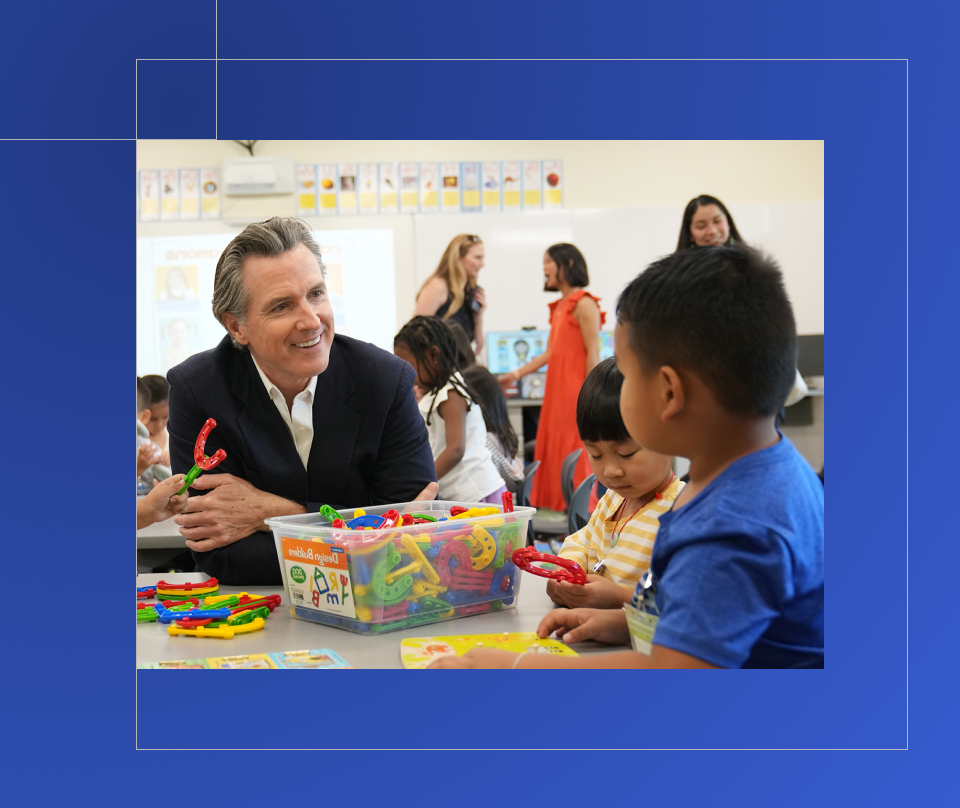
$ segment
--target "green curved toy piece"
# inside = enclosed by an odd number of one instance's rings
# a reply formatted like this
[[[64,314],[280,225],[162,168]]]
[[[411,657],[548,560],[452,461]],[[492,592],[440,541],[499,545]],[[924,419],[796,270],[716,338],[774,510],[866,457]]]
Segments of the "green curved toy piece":
[[[430,522],[439,522],[438,518],[427,514],[419,513],[410,514],[411,517],[417,519],[415,518],[423,519]]]
[[[155,622],[160,618],[158,613],[153,607],[147,607],[143,609],[137,609],[137,623],[150,623]]]
[[[448,616],[452,616],[454,607],[448,602],[438,598],[424,595],[418,599],[418,603],[423,607],[423,611],[419,612],[420,615],[426,614],[437,617]]]
[[[194,465],[186,475],[184,479],[182,488],[178,491],[178,495],[182,495],[202,472],[199,466]]]
[[[392,621],[387,623],[377,624],[373,624],[369,626],[369,630],[374,633],[380,633],[386,631],[396,630],[407,626],[409,620],[407,619],[396,621]]]
[[[338,519],[346,522],[343,516],[329,505],[323,504],[320,509],[320,514],[332,522]]]
[[[228,625],[234,626],[247,624],[253,622],[258,616],[266,620],[269,616],[270,612],[269,607],[263,606],[248,612],[237,614],[226,621]]]
[[[501,530],[497,538],[497,553],[494,562],[494,567],[498,569],[502,567],[509,557],[505,557],[505,549],[509,543],[510,549],[510,554],[512,555],[514,540],[517,536],[518,526],[516,524],[508,526]]]
[[[385,573],[400,564],[401,555],[391,541],[386,546],[386,551],[382,558],[378,561],[373,570],[371,580],[371,588],[383,605],[394,605],[404,598],[412,588],[413,582],[412,576],[408,574],[402,576],[389,585],[385,581]],[[377,603],[372,599],[368,599],[368,602]]]

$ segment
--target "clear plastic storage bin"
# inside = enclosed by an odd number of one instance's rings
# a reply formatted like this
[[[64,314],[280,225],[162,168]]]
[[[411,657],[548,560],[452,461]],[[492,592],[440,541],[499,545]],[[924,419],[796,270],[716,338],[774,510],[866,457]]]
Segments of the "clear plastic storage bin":
[[[382,633],[514,606],[519,592],[519,571],[511,561],[512,552],[524,546],[535,508],[519,507],[504,515],[501,508],[484,503],[429,501],[362,508],[367,517],[382,517],[390,511],[445,520],[387,527],[334,528],[331,519],[319,513],[279,517],[265,520],[273,533],[284,584],[295,617],[364,633]],[[451,518],[450,508],[483,509],[497,511]],[[356,508],[339,510],[347,523],[353,521]]]

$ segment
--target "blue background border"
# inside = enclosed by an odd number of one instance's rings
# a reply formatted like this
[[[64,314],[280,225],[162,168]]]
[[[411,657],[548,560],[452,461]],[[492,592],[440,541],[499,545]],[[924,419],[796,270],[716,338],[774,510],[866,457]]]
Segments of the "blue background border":
[[[223,63],[219,65],[218,133],[221,138],[447,138],[824,139],[826,315],[831,324],[831,461],[842,483],[827,507],[831,578],[826,671],[722,673],[710,678],[683,673],[618,673],[404,675],[356,670],[337,697],[318,705],[332,728],[325,745],[489,747],[903,747],[906,743],[907,297],[907,66],[905,62],[693,62]],[[57,580],[95,579],[122,590],[133,557],[121,523],[132,517],[125,479],[129,386],[122,378],[134,367],[134,146],[133,142],[6,142],[1,145],[11,190],[0,198],[11,239],[7,292],[7,453],[25,461],[14,496],[18,523],[9,547],[12,570],[35,570],[37,542],[57,548]],[[951,18],[921,28],[910,19],[856,18],[835,4],[813,3],[797,18],[769,19],[769,6],[756,3],[753,20],[727,19],[700,34],[693,9],[676,20],[644,8],[594,21],[568,18],[559,7],[533,15],[509,6],[511,28],[537,34],[529,56],[562,56],[765,57],[775,52],[808,57],[911,57],[911,130],[913,375],[915,383],[910,521],[915,544],[911,582],[913,661],[911,747],[936,751],[929,727],[949,662],[935,632],[956,563],[955,529],[929,490],[955,454],[955,431],[940,425],[951,404],[953,356],[947,341],[956,286],[947,195],[957,158],[944,152],[950,131],[942,88]],[[15,87],[5,100],[4,138],[132,137],[134,104],[149,107],[150,98],[131,99],[134,56],[209,59],[210,6],[181,3],[162,13],[107,2],[52,23],[20,8],[9,17],[18,39],[0,58]],[[23,722],[23,744],[52,742],[51,727],[85,733],[76,764],[97,751],[133,748],[133,633],[107,606],[41,639],[30,624],[12,626],[7,638],[33,686],[48,694],[70,692],[69,709],[18,699],[12,713]],[[185,682],[138,671],[140,743],[149,747],[157,722],[211,714],[237,745],[291,743],[284,707],[312,710],[309,682],[261,695],[245,680],[206,677]],[[392,11],[372,29],[339,12],[303,20],[300,30],[323,32],[328,56],[472,55],[452,46],[425,47],[462,25],[446,7],[445,16],[401,37],[389,27]],[[263,7],[237,2],[220,19],[220,55],[287,55],[293,9],[285,6],[286,25],[263,20]],[[848,777],[831,781],[823,796],[902,797],[906,770],[847,756]],[[384,725],[385,705],[401,695],[427,707],[436,722],[428,732],[417,722]],[[758,789],[796,782],[796,768],[770,756],[748,768]],[[564,783],[575,773],[592,781],[605,770],[576,772],[560,753],[521,758]],[[208,108],[213,88],[205,80],[178,84],[184,108]],[[502,714],[469,716],[465,693],[500,693]],[[494,37],[478,56],[516,56],[521,44]],[[38,662],[31,655],[52,645],[69,661]],[[643,759],[645,774],[667,775],[658,756]],[[448,112],[463,103],[481,110],[467,122]],[[503,114],[503,95],[515,101],[515,117]],[[827,773],[823,755],[803,766]],[[762,27],[771,21],[778,30],[772,46]],[[670,43],[670,31],[683,31],[681,47]],[[260,108],[242,99],[272,99]],[[380,755],[384,773],[397,768]]]

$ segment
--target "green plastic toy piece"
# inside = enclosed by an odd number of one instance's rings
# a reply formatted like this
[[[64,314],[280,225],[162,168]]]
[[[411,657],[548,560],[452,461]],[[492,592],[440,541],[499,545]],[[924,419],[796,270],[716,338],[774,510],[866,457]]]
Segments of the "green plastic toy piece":
[[[373,570],[371,580],[371,590],[383,605],[394,605],[404,598],[412,588],[413,582],[412,576],[408,574],[402,576],[389,585],[385,581],[386,571],[394,568],[401,562],[401,555],[390,541],[386,546],[386,551],[383,557],[378,561]],[[369,603],[376,603],[375,599],[369,599]]]
[[[407,622],[409,626],[412,626],[435,622],[439,619],[439,613],[432,611],[430,612],[420,612],[407,616]]]
[[[449,603],[441,599],[430,596],[424,595],[416,601],[424,608],[418,614],[427,614],[435,616],[451,611],[454,607]]]
[[[226,623],[231,626],[247,624],[253,622],[257,617],[261,617],[265,619],[269,617],[270,611],[268,607],[264,606],[247,612],[238,614],[231,617]]]
[[[328,505],[325,504],[320,507],[320,514],[332,522],[339,519],[345,522],[347,521],[340,513]]]
[[[494,561],[494,567],[498,569],[503,567],[504,563],[509,560],[509,556],[505,557],[505,550],[509,544],[511,557],[518,530],[518,525],[509,525],[501,530],[497,538],[498,549]]]
[[[386,631],[396,630],[407,626],[408,622],[408,619],[404,619],[399,621],[393,621],[388,623],[376,624],[372,624],[369,626],[369,630],[374,633],[380,633]]]
[[[150,623],[155,622],[160,618],[158,613],[153,607],[149,607],[142,609],[137,609],[137,623]]]
[[[431,516],[427,514],[419,513],[413,513],[415,514],[410,514],[412,518],[419,519],[423,519],[432,522],[439,522],[438,518]]]

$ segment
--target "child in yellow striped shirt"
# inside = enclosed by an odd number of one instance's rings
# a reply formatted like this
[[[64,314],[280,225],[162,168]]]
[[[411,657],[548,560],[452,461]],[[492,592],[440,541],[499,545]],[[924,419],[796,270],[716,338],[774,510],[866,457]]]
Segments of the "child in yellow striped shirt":
[[[598,364],[586,378],[578,397],[576,417],[579,433],[593,471],[599,481],[608,488],[586,526],[566,539],[559,555],[577,563],[587,575],[586,586],[549,580],[546,592],[556,604],[570,608],[618,608],[630,601],[637,583],[649,566],[661,514],[669,511],[684,485],[672,472],[672,458],[645,450],[629,437],[620,414],[619,400],[623,378],[612,357]]]

